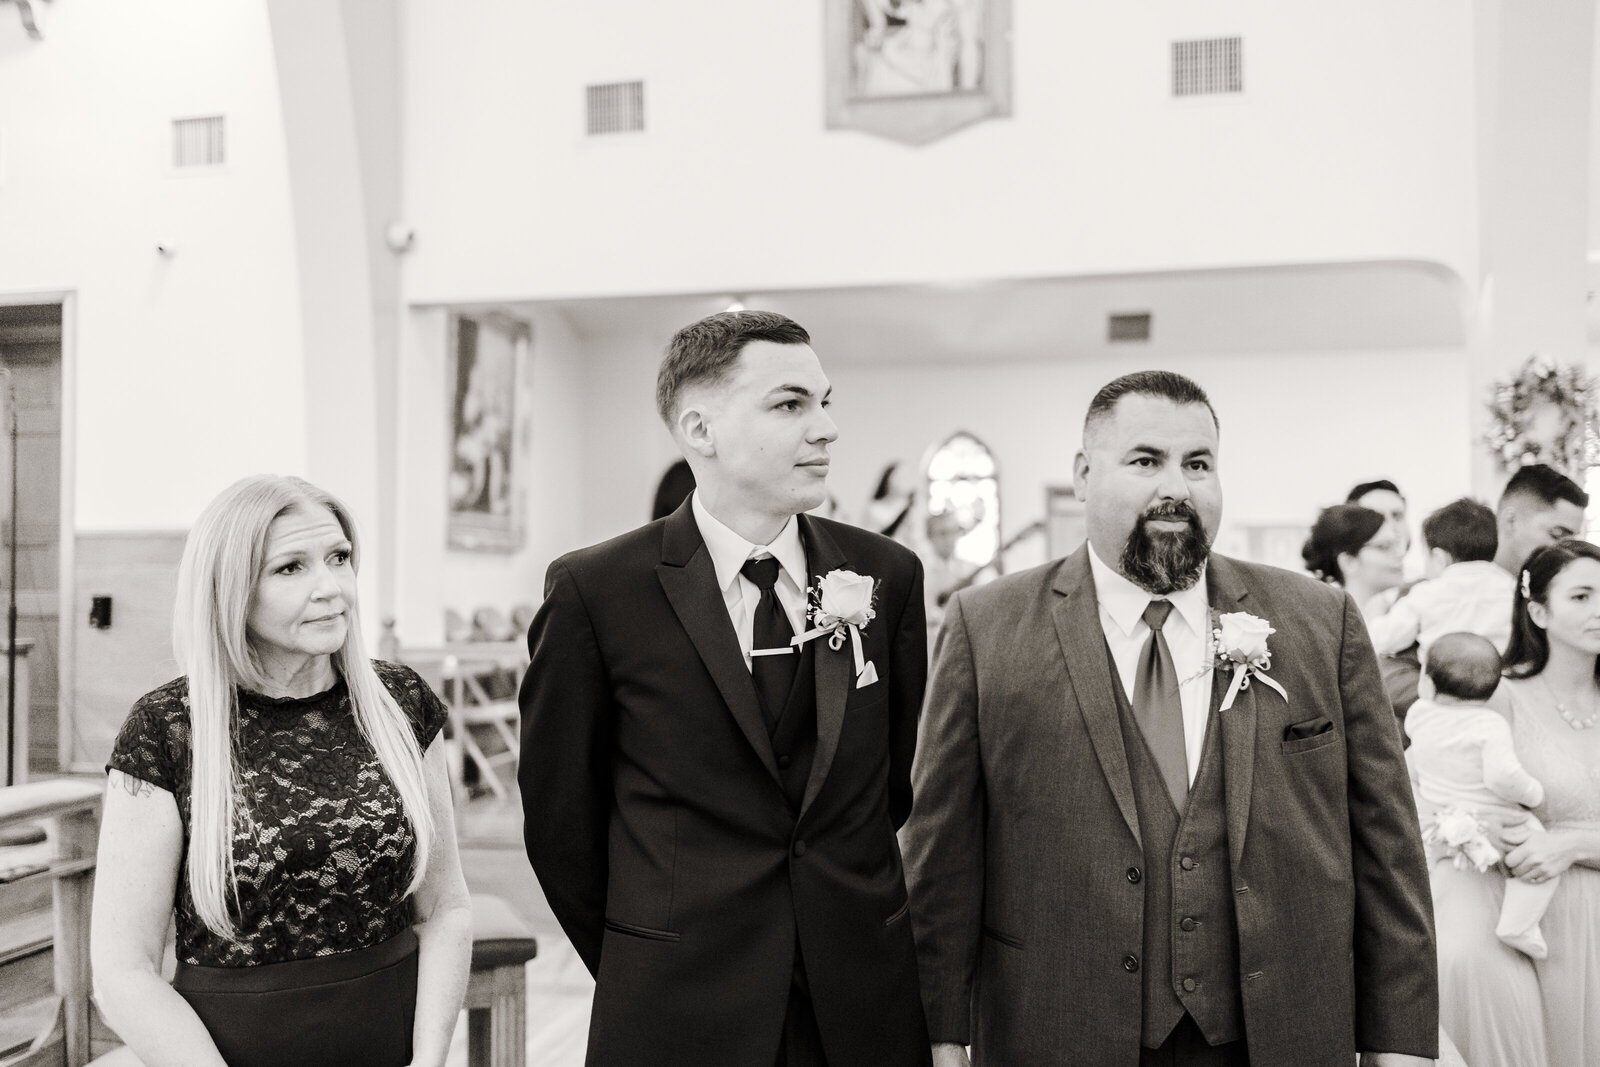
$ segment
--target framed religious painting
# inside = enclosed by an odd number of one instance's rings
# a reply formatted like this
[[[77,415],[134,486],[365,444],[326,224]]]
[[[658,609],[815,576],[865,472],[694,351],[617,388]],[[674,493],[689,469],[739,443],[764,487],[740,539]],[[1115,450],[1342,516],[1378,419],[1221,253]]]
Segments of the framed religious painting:
[[[512,553],[524,545],[525,449],[518,446],[529,439],[527,421],[531,329],[527,324],[496,313],[452,315],[448,377],[449,415],[448,544],[451,548]]]
[[[1010,0],[826,0],[827,128],[854,129],[913,145],[925,144],[981,120],[1011,114]]]

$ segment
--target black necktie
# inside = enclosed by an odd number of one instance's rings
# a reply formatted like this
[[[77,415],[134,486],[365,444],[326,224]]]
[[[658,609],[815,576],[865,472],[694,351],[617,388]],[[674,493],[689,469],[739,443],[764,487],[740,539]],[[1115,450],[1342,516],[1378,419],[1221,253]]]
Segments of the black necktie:
[[[796,675],[797,651],[790,643],[794,634],[787,615],[774,592],[780,564],[771,556],[745,561],[740,572],[759,588],[761,594],[754,613],[751,669],[769,730],[774,728],[786,705]],[[762,649],[788,649],[786,654],[760,655]]]
[[[1170,651],[1162,633],[1162,628],[1173,607],[1168,600],[1152,600],[1143,611],[1143,618],[1151,632],[1139,657],[1133,703],[1135,717],[1179,814],[1185,811],[1188,792],[1188,779],[1183,715],[1177,676]]]

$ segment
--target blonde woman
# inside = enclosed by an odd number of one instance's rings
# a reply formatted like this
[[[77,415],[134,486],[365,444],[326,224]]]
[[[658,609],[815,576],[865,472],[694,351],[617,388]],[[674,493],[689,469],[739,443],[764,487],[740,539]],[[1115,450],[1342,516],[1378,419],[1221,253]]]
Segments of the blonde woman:
[[[189,536],[179,573],[173,644],[183,676],[139,698],[111,754],[90,940],[97,998],[105,1017],[147,1065],[443,1065],[467,978],[471,950],[470,907],[457,856],[443,752],[434,740],[447,716],[439,701],[411,669],[366,659],[356,603],[357,534],[348,511],[335,498],[299,479],[261,475],[232,485],[206,508]],[[177,971],[171,986],[160,976],[164,937],[175,911]]]

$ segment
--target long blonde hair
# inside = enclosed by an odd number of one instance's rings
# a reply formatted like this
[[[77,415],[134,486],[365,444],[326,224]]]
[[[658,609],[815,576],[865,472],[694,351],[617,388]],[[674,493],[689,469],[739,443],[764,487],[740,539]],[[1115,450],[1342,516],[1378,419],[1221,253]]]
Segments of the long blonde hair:
[[[239,480],[220,494],[201,513],[187,539],[179,570],[173,626],[174,653],[187,682],[191,729],[190,839],[187,848],[187,881],[197,916],[213,933],[233,940],[237,932],[228,907],[229,897],[238,902],[233,840],[242,812],[237,799],[241,787],[235,744],[238,720],[237,686],[264,693],[270,685],[248,640],[247,619],[264,558],[269,527],[275,518],[291,510],[325,508],[335,517],[351,546],[351,568],[360,566],[360,542],[349,510],[330,494],[298,478],[259,474]],[[356,723],[401,799],[402,813],[414,832],[416,843],[409,894],[422,883],[434,834],[421,752],[409,720],[378,677],[364,649],[357,605],[353,598],[348,607],[347,637],[332,661],[346,681]]]

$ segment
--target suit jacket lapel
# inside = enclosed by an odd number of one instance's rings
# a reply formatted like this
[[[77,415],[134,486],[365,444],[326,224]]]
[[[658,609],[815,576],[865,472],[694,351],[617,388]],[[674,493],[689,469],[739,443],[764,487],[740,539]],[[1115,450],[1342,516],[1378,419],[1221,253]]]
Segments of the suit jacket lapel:
[[[820,790],[836,754],[852,683],[853,658],[848,647],[837,651],[824,646],[818,648],[814,657],[815,668],[817,744],[801,807],[802,815]],[[830,535],[807,515],[799,517],[810,576],[803,584],[808,585],[817,577],[848,565],[848,560]]]
[[[1098,611],[1088,553],[1087,543],[1058,566],[1054,588],[1059,595],[1051,609],[1071,684],[1096,754],[1119,809],[1135,839],[1142,844],[1132,781],[1118,716],[1116,700],[1111,687],[1111,664]]]
[[[718,584],[714,567],[695,520],[688,500],[666,520],[663,535],[662,562],[655,567],[664,592],[736,721],[776,783],[782,785],[753,679],[747,667]]]
[[[1220,718],[1228,838],[1233,869],[1237,870],[1240,864],[1249,820],[1256,749],[1257,718],[1256,687],[1239,692],[1231,708],[1224,712],[1216,713],[1232,679],[1232,671],[1216,670],[1213,677],[1212,709],[1214,718]],[[1208,592],[1211,609],[1218,614],[1243,610],[1248,592],[1231,560],[1213,555],[1208,564]]]

